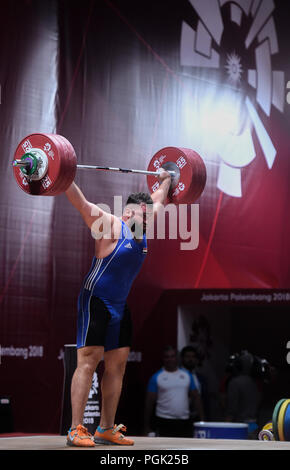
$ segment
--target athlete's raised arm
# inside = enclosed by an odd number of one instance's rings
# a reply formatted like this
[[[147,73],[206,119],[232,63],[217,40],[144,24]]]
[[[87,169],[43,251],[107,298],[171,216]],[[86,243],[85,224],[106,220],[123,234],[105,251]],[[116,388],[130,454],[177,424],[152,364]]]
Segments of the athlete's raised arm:
[[[170,175],[167,171],[163,170],[158,177],[160,184],[159,188],[156,191],[151,194],[151,198],[153,202],[153,209],[154,215],[156,215],[159,209],[164,206],[165,202],[166,202],[171,183],[171,177]]]
[[[91,229],[93,224],[100,219],[102,223],[98,224],[103,226],[103,234],[105,234],[104,227],[108,227],[106,231],[111,230],[116,217],[110,213],[103,210],[99,206],[88,201],[80,189],[74,181],[65,193],[68,199],[75,208],[79,211],[88,227]]]

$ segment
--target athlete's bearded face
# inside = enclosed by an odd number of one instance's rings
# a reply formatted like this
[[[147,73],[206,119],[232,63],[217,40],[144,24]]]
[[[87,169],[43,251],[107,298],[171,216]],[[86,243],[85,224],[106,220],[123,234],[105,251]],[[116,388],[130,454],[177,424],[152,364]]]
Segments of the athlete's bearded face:
[[[135,238],[142,238],[146,231],[148,223],[151,219],[153,214],[153,210],[151,206],[145,203],[141,203],[139,204],[130,204],[126,207],[130,210],[130,220],[129,225],[131,230],[134,234]]]

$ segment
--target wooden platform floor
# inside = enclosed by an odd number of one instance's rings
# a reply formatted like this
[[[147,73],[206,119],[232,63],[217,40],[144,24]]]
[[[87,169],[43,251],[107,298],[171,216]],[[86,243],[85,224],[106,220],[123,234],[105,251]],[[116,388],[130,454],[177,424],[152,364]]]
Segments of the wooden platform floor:
[[[134,446],[111,446],[97,445],[93,448],[89,450],[90,452],[124,450],[132,452],[140,450],[160,451],[165,450],[178,450],[182,451],[191,450],[290,450],[290,442],[284,442],[249,440],[204,439],[162,438],[139,437],[133,437],[135,444]],[[6,437],[0,438],[0,451],[7,450],[49,450],[82,451],[86,449],[71,447],[66,445],[66,436],[40,436]]]

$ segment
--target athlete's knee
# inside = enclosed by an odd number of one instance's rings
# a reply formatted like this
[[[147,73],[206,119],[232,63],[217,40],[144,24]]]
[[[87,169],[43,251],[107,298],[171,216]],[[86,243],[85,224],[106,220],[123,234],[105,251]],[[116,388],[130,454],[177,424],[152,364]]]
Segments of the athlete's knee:
[[[118,374],[119,375],[124,375],[127,363],[127,359],[123,358],[117,358],[117,356],[114,360],[114,358],[110,358],[110,360],[105,361],[105,373],[114,375]]]
[[[96,369],[103,356],[103,348],[101,347],[84,347],[86,348],[79,349],[78,352],[78,356],[77,365],[78,369],[81,369],[89,373],[93,373]]]
[[[126,362],[124,363],[118,362],[120,363],[112,364],[114,363],[106,364],[105,363],[105,367],[104,371],[106,374],[123,376],[125,372],[126,366]]]
[[[89,376],[93,376],[93,375],[96,370],[97,365],[95,363],[91,362],[87,361],[89,362],[83,362],[80,364],[78,364],[77,368],[78,372],[80,372],[84,374]]]

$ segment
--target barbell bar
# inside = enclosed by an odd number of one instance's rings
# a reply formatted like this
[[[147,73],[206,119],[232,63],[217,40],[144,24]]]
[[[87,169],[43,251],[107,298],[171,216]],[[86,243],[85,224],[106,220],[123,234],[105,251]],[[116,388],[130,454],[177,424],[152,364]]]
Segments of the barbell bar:
[[[105,170],[126,173],[132,173],[148,175],[152,175],[156,177],[158,177],[160,174],[162,170],[160,169],[157,171],[140,170],[136,169],[130,169],[114,167],[107,166],[91,165],[77,164],[76,167],[78,169],[101,170]],[[26,172],[30,170],[32,165],[28,162],[23,160],[14,160],[13,162],[13,166],[17,166],[26,169]],[[166,170],[170,175],[174,177],[176,174],[176,172],[172,170]],[[23,156],[27,155],[28,154],[24,154]]]
[[[206,183],[206,168],[204,162],[198,153],[190,149],[175,147],[165,147],[155,153],[149,163],[147,170],[130,169],[96,165],[78,165],[75,151],[71,143],[63,136],[56,134],[35,133],[24,137],[18,145],[14,154],[14,159],[12,163],[15,180],[21,189],[30,195],[39,195],[54,196],[67,190],[74,179],[77,169],[88,169],[114,171],[124,173],[146,174],[147,178],[147,185],[150,193],[156,191],[160,185],[158,178],[162,169],[168,171],[171,176],[171,185],[168,195],[168,201],[176,204],[183,203],[193,203],[202,193]]]

